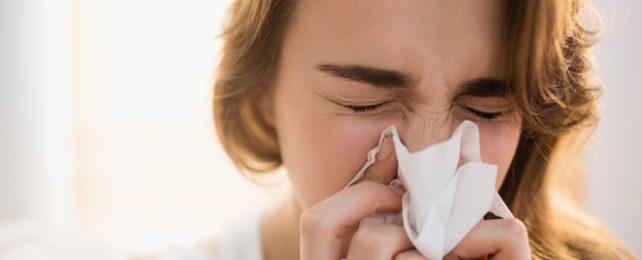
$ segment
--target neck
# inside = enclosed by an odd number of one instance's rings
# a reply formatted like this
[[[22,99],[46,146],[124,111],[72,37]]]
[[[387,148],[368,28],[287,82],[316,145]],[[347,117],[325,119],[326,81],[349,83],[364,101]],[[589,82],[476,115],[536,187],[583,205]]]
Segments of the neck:
[[[265,212],[261,220],[261,238],[263,246],[264,260],[287,259],[299,259],[299,220],[302,210],[296,200],[292,190],[278,200],[275,206]]]

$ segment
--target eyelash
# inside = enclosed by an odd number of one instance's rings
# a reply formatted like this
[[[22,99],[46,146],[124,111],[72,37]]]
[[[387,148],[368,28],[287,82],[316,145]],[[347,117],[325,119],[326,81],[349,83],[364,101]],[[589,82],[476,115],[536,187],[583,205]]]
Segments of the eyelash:
[[[492,120],[498,117],[503,113],[499,112],[494,112],[490,113],[486,112],[482,112],[468,107],[464,107],[466,110],[473,114],[477,117],[481,119],[488,120]],[[359,113],[366,112],[374,110],[389,102],[384,103],[366,106],[356,106],[348,105],[344,106],[346,107],[353,110],[354,112]]]
[[[353,110],[354,112],[359,113],[366,112],[374,110],[383,105],[388,103],[389,102],[386,102],[382,103],[373,105],[365,106],[361,106],[345,105],[345,107],[346,107]]]
[[[468,107],[463,107],[467,110],[472,113],[477,117],[481,119],[488,120],[492,120],[498,117],[503,113],[499,112],[495,112],[491,113],[478,111]]]

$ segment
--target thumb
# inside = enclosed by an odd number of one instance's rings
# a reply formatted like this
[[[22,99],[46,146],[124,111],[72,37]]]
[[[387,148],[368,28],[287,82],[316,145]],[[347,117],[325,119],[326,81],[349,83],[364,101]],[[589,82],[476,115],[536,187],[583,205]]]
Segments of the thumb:
[[[379,150],[376,155],[376,159],[374,163],[367,168],[365,173],[361,179],[357,182],[368,180],[377,182],[388,185],[395,177],[397,173],[397,159],[396,154],[394,150],[394,145],[392,137],[389,136],[384,138],[382,142]]]

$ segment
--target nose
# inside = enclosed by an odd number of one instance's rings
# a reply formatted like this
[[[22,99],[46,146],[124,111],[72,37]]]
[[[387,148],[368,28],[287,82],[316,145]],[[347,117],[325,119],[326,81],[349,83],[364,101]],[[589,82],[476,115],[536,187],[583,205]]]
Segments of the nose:
[[[407,117],[406,121],[402,128],[398,129],[401,140],[410,152],[420,151],[429,146],[446,140],[452,135],[457,123],[449,113],[441,113],[437,114],[416,114]]]

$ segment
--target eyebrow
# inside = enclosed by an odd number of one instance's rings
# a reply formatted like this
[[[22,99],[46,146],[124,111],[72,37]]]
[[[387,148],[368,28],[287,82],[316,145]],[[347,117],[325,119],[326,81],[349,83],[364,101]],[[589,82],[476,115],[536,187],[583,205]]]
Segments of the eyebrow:
[[[399,72],[388,70],[357,65],[346,65],[322,64],[317,66],[318,69],[333,76],[355,81],[379,87],[392,88],[409,88],[411,80],[409,76]]]
[[[464,83],[460,89],[457,96],[464,96],[487,97],[506,97],[509,90],[508,83],[502,80],[491,78],[480,78],[471,80]]]
[[[319,70],[327,73],[333,76],[346,79],[379,87],[390,88],[410,88],[412,82],[409,76],[403,73],[395,71],[357,65],[322,64],[317,66]],[[503,80],[492,78],[479,78],[467,81],[458,89],[458,96],[493,97],[505,97],[509,89],[507,83]]]

